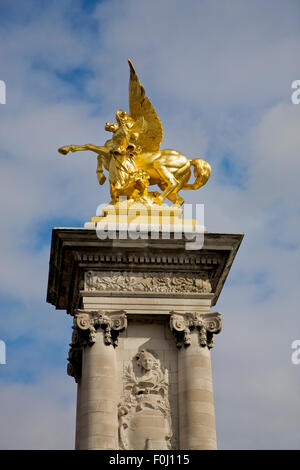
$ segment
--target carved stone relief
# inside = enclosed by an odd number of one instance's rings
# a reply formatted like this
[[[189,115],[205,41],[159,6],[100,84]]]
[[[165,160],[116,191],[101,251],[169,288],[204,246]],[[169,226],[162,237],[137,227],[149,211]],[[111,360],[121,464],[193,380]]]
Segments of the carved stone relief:
[[[211,293],[211,284],[206,272],[196,273],[168,272],[138,272],[116,271],[112,272],[90,271],[86,271],[85,278],[84,289],[89,292],[98,291],[129,292],[143,292],[166,293]]]
[[[123,377],[124,391],[123,398],[118,407],[119,431],[119,448],[124,450],[163,449],[171,449],[172,430],[170,406],[168,396],[169,384],[168,371],[162,369],[159,359],[156,354],[148,350],[141,350],[135,357],[133,365],[130,363],[126,369]],[[140,371],[135,373],[134,369],[137,365]]]
[[[201,346],[211,348],[214,346],[214,339],[213,335],[218,333],[221,331],[222,325],[220,313],[214,312],[203,315],[195,313],[190,313],[180,314],[175,312],[171,312],[170,321],[170,327],[175,337],[177,347],[188,346],[191,344],[191,330],[197,328],[199,332],[199,341]]]

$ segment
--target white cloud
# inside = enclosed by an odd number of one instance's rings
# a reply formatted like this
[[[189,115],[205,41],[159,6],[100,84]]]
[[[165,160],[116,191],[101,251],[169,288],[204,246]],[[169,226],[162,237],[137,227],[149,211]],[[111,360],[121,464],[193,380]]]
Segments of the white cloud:
[[[300,107],[295,105],[280,103],[265,113],[257,128],[253,132],[251,139],[251,154],[253,159],[252,170],[252,185],[255,190],[257,197],[261,199],[263,204],[273,202],[277,198],[295,211],[298,206],[298,196],[299,192],[298,177],[300,170],[300,135],[299,131],[300,125]]]
[[[15,450],[26,449],[74,449],[75,443],[75,413],[76,405],[75,392],[76,388],[70,377],[65,378],[65,374],[48,371],[47,379],[42,380],[35,384],[9,383],[1,382],[0,393],[0,410],[1,420],[0,435],[1,449],[11,449]]]

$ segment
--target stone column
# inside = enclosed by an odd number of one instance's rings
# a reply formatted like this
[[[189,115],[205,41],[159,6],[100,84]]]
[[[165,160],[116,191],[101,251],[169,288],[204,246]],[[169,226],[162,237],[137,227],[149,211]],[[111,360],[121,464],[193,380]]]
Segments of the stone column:
[[[80,448],[80,433],[79,435],[80,429],[80,414],[81,402],[80,398],[81,394],[81,380],[79,380],[77,384],[77,396],[76,415],[76,420],[75,439],[75,450],[79,450]]]
[[[83,352],[83,364],[81,383],[81,403],[79,417],[79,448],[88,450],[105,449],[118,449],[118,425],[117,412],[118,398],[116,385],[117,383],[117,374],[115,350],[112,344],[108,345],[104,344],[103,331],[96,332],[96,339],[94,344],[85,348]]]
[[[206,315],[189,314],[183,315],[179,315],[173,313],[171,317],[171,328],[177,339],[177,346],[180,348],[178,354],[178,395],[179,417],[179,448],[183,450],[212,450],[217,448],[215,417],[212,374],[211,368],[210,353],[209,349],[213,346],[213,333],[219,333],[221,329],[221,321],[219,313],[210,313]]]
[[[109,450],[118,449],[118,421],[117,412],[118,406],[117,369],[116,350],[118,332],[126,328],[126,317],[123,312],[105,313],[100,311],[94,312],[87,312],[79,310],[75,314],[74,330],[69,358],[70,363],[69,374],[74,376],[78,383],[78,393],[76,427],[76,448],[80,450]]]

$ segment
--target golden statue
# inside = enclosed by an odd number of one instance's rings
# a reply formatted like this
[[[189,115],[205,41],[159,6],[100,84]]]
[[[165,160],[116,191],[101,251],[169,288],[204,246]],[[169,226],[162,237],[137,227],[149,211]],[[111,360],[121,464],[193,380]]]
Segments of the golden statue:
[[[130,69],[129,92],[129,114],[122,110],[117,110],[115,123],[106,123],[105,129],[113,134],[111,139],[105,142],[104,146],[98,146],[90,144],[64,146],[59,149],[59,153],[66,154],[70,151],[89,150],[94,151],[98,156],[97,174],[98,180],[101,185],[105,182],[106,178],[103,172],[103,166],[109,173],[110,191],[113,205],[117,203],[120,196],[126,196],[129,204],[135,201],[146,205],[161,204],[167,197],[177,208],[184,203],[184,199],[178,195],[179,190],[198,189],[206,183],[211,173],[210,165],[204,160],[199,158],[191,160],[180,152],[170,149],[160,150],[163,133],[162,124],[149,98],[145,96],[145,91],[139,80],[131,61],[128,59]],[[148,185],[158,185],[162,192],[148,192]],[[193,165],[195,180],[193,184],[187,184],[190,178]]]

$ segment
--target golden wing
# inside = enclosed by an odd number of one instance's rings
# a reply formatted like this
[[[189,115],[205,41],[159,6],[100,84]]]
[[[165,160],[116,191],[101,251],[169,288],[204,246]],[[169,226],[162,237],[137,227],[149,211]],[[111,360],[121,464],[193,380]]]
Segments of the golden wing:
[[[155,151],[159,150],[163,135],[163,130],[161,122],[149,98],[145,96],[145,89],[141,84],[133,66],[132,62],[128,59],[130,69],[129,92],[129,107],[130,115],[132,118],[141,122],[145,120],[146,122],[139,134],[137,144],[141,147],[143,152],[150,151]]]

